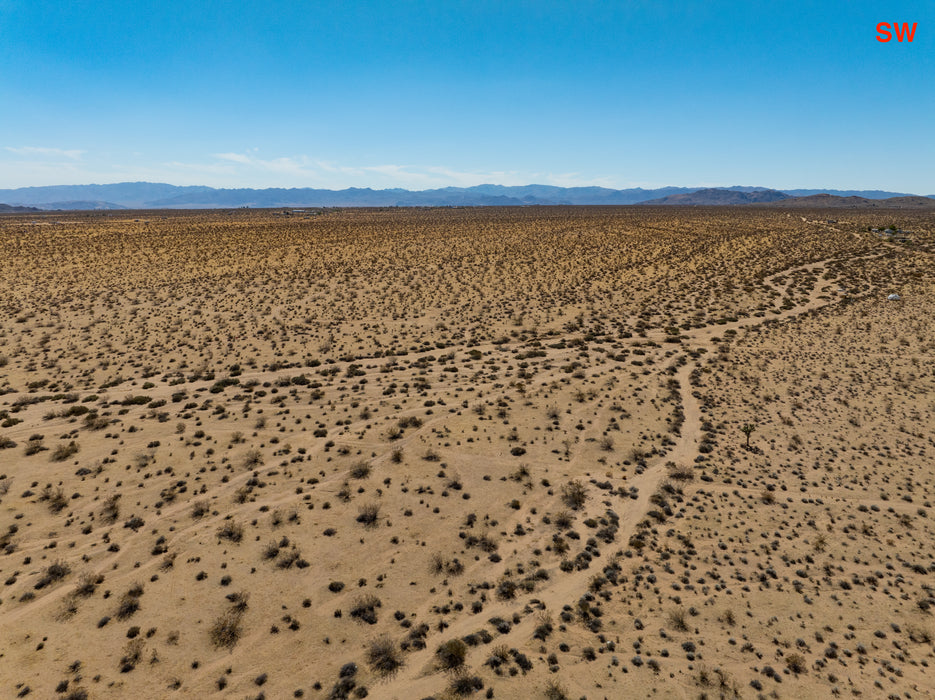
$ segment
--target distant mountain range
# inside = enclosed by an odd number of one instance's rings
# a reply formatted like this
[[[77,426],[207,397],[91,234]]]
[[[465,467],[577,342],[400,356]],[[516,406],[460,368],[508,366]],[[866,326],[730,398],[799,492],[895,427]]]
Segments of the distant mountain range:
[[[762,190],[744,191],[715,188],[706,188],[694,192],[674,194],[644,202],[649,205],[738,205],[758,203],[768,203],[793,198],[789,194],[774,190]]]
[[[163,209],[315,207],[460,206],[585,205],[739,205],[783,202],[787,206],[796,206],[796,201],[816,195],[850,199],[856,205],[856,199],[884,201],[891,198],[935,199],[935,195],[924,197],[902,193],[874,190],[864,191],[799,189],[780,191],[760,187],[736,186],[721,188],[679,187],[614,189],[599,187],[560,187],[544,185],[507,186],[488,184],[465,188],[453,187],[425,190],[352,188],[337,190],[304,188],[220,189],[203,186],[177,186],[161,183],[136,182],[101,185],[73,185],[34,187],[0,190],[0,201],[16,207],[34,207],[44,210]],[[832,203],[828,198],[814,201]]]
[[[935,209],[935,197],[931,196],[926,197],[914,195],[899,196],[877,199],[855,196],[837,196],[826,194],[818,194],[809,196],[788,198],[775,202],[770,206],[785,207],[845,208],[879,208],[902,209]]]
[[[17,206],[13,206],[6,204],[0,204],[0,213],[21,213],[38,212],[43,210],[35,207]]]

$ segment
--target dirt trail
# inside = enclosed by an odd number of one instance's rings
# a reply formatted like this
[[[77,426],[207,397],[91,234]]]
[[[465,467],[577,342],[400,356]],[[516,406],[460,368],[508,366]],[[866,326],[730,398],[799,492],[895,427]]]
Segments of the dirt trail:
[[[702,413],[700,403],[692,392],[690,375],[699,365],[683,358],[674,376],[681,398],[681,406],[684,417],[679,436],[671,448],[649,463],[642,473],[626,478],[611,479],[616,493],[636,490],[637,497],[612,500],[602,492],[591,497],[579,515],[581,519],[603,517],[609,508],[620,515],[616,543],[627,543],[651,508],[650,498],[667,478],[672,464],[682,467],[694,465],[701,436]],[[463,637],[485,627],[487,620],[495,616],[511,619],[513,613],[530,607],[542,609],[554,618],[564,605],[573,603],[587,590],[588,582],[610,559],[595,559],[593,568],[565,573],[550,571],[551,578],[540,589],[514,600],[493,600],[485,604],[483,614],[474,616],[468,615],[452,621],[442,636],[446,639]],[[833,258],[797,266],[775,273],[766,278],[766,283],[784,296],[793,280],[780,287],[775,280],[805,273],[814,278],[806,302],[763,317],[748,317],[687,332],[684,346],[713,350],[713,338],[724,335],[725,331],[752,327],[768,322],[781,321],[839,301],[825,294],[825,288],[834,282],[821,278]],[[396,677],[372,688],[374,697],[401,700],[419,696],[420,692],[429,693],[437,683],[434,654],[438,639],[430,638],[426,648],[409,654],[405,666]],[[495,643],[521,647],[529,640],[538,621],[536,614],[526,614],[507,634],[496,637]],[[490,650],[483,646],[469,651],[468,665],[479,664]]]
[[[489,599],[480,615],[463,614],[450,622],[445,632],[430,635],[426,649],[408,653],[406,664],[397,676],[371,688],[373,697],[406,699],[428,695],[437,690],[438,676],[434,668],[434,650],[440,640],[462,637],[489,626],[486,621],[495,616],[511,619],[514,613],[530,607],[542,609],[555,619],[564,605],[574,603],[588,588],[589,580],[608,563],[610,551],[626,547],[651,508],[650,498],[668,477],[671,462],[680,467],[692,467],[698,452],[702,419],[701,405],[692,392],[690,375],[699,366],[680,351],[672,360],[677,363],[677,371],[671,377],[677,382],[683,417],[680,433],[673,444],[659,456],[649,461],[641,473],[627,477],[620,475],[609,477],[613,491],[602,491],[591,487],[589,500],[577,515],[578,520],[605,518],[608,509],[619,515],[616,543],[604,547],[589,569],[564,573],[552,566],[549,581],[540,582],[537,590],[510,600]],[[780,312],[740,318],[735,321],[687,331],[684,335],[682,348],[714,350],[715,339],[729,331],[787,319],[839,301],[824,290],[834,281],[822,279],[822,275],[834,258],[784,269],[765,278],[764,282],[785,298],[803,274],[814,279],[806,296],[798,292],[799,303]],[[163,517],[183,519],[170,539],[171,550],[195,532],[214,529],[218,524],[215,518],[193,521],[183,515],[189,504],[179,503],[163,508]],[[526,614],[507,634],[496,636],[496,643],[524,648],[538,622],[536,614]],[[62,602],[73,590],[71,586],[63,586],[35,602],[46,609]],[[159,560],[154,558],[141,569],[129,570],[107,582],[112,586],[125,578],[134,580],[158,566]],[[419,434],[445,419],[444,414],[423,424],[420,430],[409,431],[397,445],[417,444]],[[235,491],[252,473],[249,469],[234,476],[219,496]],[[123,555],[114,553],[97,562],[93,572],[108,571]],[[479,665],[490,651],[484,646],[469,651],[468,664]],[[242,378],[273,381],[283,372],[250,372]],[[322,484],[322,494],[336,488],[343,475],[330,475]],[[156,398],[168,398],[178,388],[166,386],[145,393]],[[347,436],[335,436],[337,443],[350,442],[350,434],[367,423],[362,420],[354,422]],[[189,392],[210,387],[213,381],[204,380],[184,386]],[[36,613],[33,605],[26,605],[13,616],[13,620]],[[633,338],[628,344],[642,344],[656,337],[651,333],[644,338]],[[428,615],[431,602],[416,611],[420,619]],[[500,348],[489,344],[477,347],[481,352]],[[338,361],[335,366],[344,369],[351,361]],[[294,498],[286,494],[281,500],[285,506]],[[409,360],[438,351],[410,355]],[[571,353],[570,349],[551,354],[558,356]],[[117,389],[117,395],[138,393]],[[878,257],[888,253],[878,253],[857,259]],[[373,447],[385,445],[374,441]]]

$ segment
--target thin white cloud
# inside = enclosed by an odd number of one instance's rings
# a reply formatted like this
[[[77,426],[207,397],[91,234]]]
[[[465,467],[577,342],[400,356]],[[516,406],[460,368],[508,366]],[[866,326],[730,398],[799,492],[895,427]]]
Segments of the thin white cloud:
[[[269,159],[264,159],[245,153],[228,152],[213,154],[215,158],[251,168],[256,171],[278,174],[292,175],[298,177],[313,177],[318,174],[314,168],[315,164],[305,156],[289,157],[280,157]]]
[[[560,172],[497,170],[464,170],[436,164],[363,163],[349,164],[299,154],[264,158],[256,148],[210,154],[201,161],[166,161],[159,163],[143,163],[133,157],[134,163],[113,163],[107,158],[95,158],[93,163],[81,158],[84,151],[37,147],[6,147],[0,150],[9,154],[0,173],[0,186],[132,181],[152,181],[183,185],[204,185],[227,188],[306,187],[341,189],[349,187],[368,187],[376,189],[399,188],[418,190],[448,187],[469,187],[482,184],[516,185],[545,184],[560,186],[620,186],[608,178],[585,177],[576,172]]]
[[[545,176],[544,184],[562,187],[603,187],[615,189],[617,186],[611,178],[604,177],[594,178],[588,178],[583,176],[579,173],[574,172],[572,173],[550,173]]]
[[[188,172],[203,173],[209,175],[236,175],[237,171],[236,167],[230,164],[222,163],[211,164],[195,163],[187,163],[175,161],[171,161],[163,164],[163,168],[175,169]]]
[[[80,160],[82,156],[87,151],[75,149],[68,150],[64,149],[45,147],[32,147],[28,146],[20,147],[14,147],[6,146],[5,150],[21,156],[30,157],[53,158],[66,158],[72,160]]]
[[[216,158],[243,164],[250,164],[254,161],[250,157],[244,154],[236,153],[218,153],[212,155]]]
[[[306,186],[313,185],[338,189],[351,186],[364,187],[399,187],[413,189],[428,189],[446,187],[469,187],[482,184],[520,185],[533,184],[548,184],[567,187],[576,186],[593,186],[614,187],[612,178],[589,178],[576,173],[554,173],[490,170],[461,170],[438,165],[398,164],[380,164],[348,165],[304,156],[292,156],[264,159],[250,153],[227,152],[213,154],[214,157],[229,164],[236,164],[246,182],[257,182],[269,174],[291,176],[289,183],[282,186]]]

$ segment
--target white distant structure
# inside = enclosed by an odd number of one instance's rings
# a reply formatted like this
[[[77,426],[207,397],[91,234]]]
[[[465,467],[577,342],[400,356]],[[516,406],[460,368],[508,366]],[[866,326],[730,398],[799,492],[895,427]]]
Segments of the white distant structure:
[[[894,293],[889,295],[888,294],[887,300],[890,301],[899,301],[901,298],[899,294]]]

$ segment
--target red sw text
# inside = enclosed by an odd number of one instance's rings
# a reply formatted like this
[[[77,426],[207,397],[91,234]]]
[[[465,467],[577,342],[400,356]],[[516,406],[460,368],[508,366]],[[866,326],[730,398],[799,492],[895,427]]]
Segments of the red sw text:
[[[913,42],[915,30],[916,32],[917,22],[912,23],[911,29],[908,22],[903,22],[901,27],[897,22],[890,23],[886,22],[882,22],[877,25],[877,40],[881,42],[889,42],[893,37],[894,31],[898,41],[902,42],[905,37],[908,42]]]

